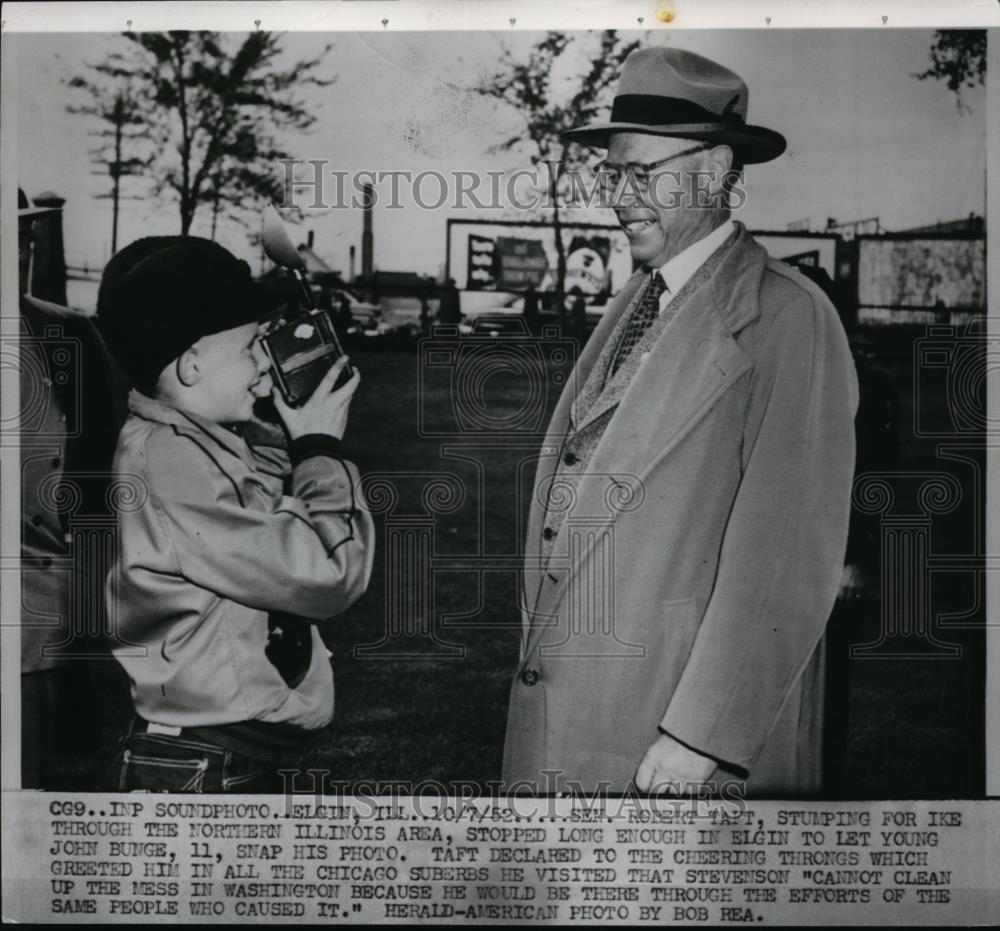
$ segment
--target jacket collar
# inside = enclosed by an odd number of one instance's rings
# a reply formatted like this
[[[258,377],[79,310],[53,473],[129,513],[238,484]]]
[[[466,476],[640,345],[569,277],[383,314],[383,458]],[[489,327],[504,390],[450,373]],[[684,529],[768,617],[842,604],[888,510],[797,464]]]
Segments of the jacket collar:
[[[242,460],[248,465],[252,465],[252,460],[246,442],[239,434],[220,425],[190,412],[185,411],[159,400],[151,398],[133,388],[129,395],[128,402],[129,412],[142,419],[171,426],[180,432],[198,439],[209,440]]]
[[[730,334],[734,335],[760,314],[759,297],[760,283],[768,256],[766,250],[756,242],[743,224],[736,221],[737,238],[722,260],[718,269],[709,282],[714,304]]]

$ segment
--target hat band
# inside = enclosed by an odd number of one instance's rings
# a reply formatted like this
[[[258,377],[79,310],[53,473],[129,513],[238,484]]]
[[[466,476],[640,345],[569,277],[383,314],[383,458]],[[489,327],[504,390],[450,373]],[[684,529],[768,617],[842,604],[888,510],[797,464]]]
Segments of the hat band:
[[[688,124],[705,122],[743,124],[743,117],[735,113],[714,113],[694,102],[680,98],[645,94],[628,94],[615,97],[612,108],[610,120],[613,123],[629,123],[655,126],[673,124]]]

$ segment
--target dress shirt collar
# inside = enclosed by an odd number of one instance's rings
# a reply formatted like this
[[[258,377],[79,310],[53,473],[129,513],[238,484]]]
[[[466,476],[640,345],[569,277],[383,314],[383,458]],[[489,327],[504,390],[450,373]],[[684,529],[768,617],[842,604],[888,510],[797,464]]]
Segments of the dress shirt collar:
[[[707,235],[686,248],[658,269],[671,295],[677,294],[684,285],[734,230],[734,221],[728,217],[722,224]]]

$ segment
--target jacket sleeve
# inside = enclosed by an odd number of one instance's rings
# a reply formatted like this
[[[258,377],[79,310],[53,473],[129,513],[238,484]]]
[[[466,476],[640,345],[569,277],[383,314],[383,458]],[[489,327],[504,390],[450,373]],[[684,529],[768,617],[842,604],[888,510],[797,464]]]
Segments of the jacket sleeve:
[[[179,573],[197,585],[223,597],[262,610],[281,611],[319,621],[345,611],[364,592],[370,578],[374,551],[374,526],[361,495],[356,467],[331,451],[325,455],[314,449],[292,467],[287,495],[270,499],[267,508],[246,500],[247,494],[208,451],[187,438],[152,436],[147,447],[148,462],[157,463],[150,480],[150,491],[162,530],[168,536]]]
[[[857,381],[847,342],[833,308],[807,293],[778,312],[762,340],[753,372],[743,438],[742,478],[725,531],[715,583],[686,666],[660,725],[665,731],[699,752],[748,770],[820,640],[836,597],[846,544],[855,449],[853,419],[857,403]]]

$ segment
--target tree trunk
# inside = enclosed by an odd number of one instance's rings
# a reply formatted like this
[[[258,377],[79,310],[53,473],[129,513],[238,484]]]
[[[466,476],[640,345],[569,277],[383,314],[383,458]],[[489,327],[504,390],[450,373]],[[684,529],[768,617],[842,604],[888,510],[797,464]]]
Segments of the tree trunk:
[[[550,194],[553,212],[552,219],[557,259],[557,265],[555,285],[555,295],[557,318],[562,326],[565,319],[565,285],[566,263],[565,247],[562,236],[562,220],[557,198],[558,180],[557,170],[550,173]]]
[[[122,99],[120,94],[116,101],[114,110],[115,118],[115,156],[112,168],[113,188],[112,194],[113,204],[113,216],[111,254],[117,253],[120,182],[122,159],[122,138],[123,110]]]
[[[181,235],[188,235],[193,221],[194,211],[194,204],[186,197],[182,197],[180,208],[181,218]]]
[[[186,78],[184,72],[185,61],[183,39],[174,37],[173,46],[176,58],[174,63],[177,88],[177,110],[181,125],[180,157],[181,167],[180,209],[181,215],[181,235],[188,235],[193,218],[196,203],[191,195],[190,172],[191,148],[191,136],[188,118],[186,90]]]

